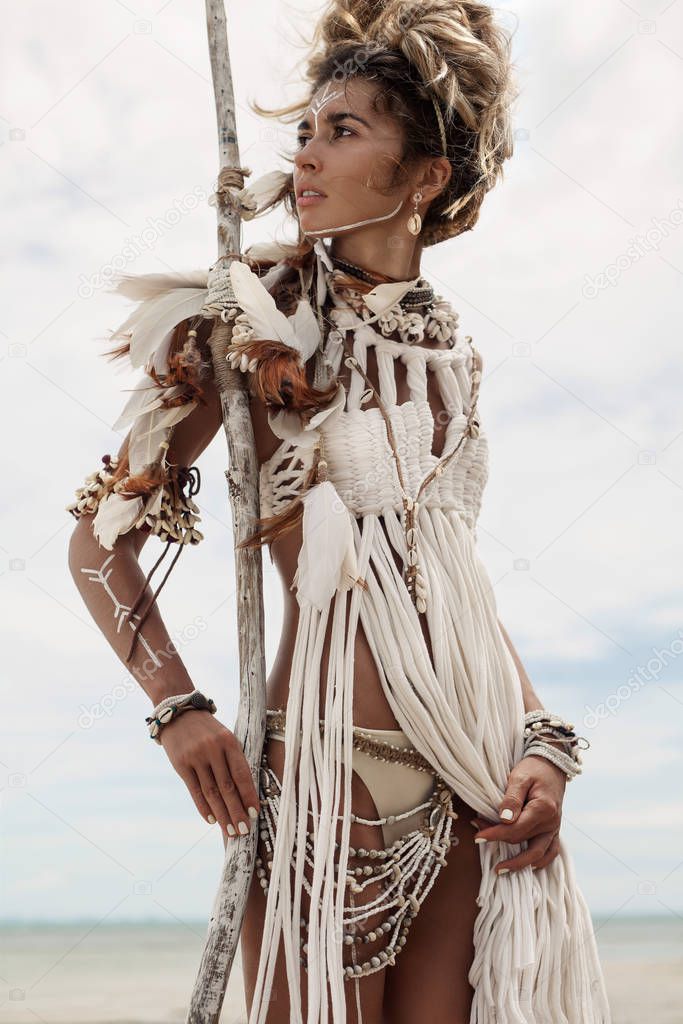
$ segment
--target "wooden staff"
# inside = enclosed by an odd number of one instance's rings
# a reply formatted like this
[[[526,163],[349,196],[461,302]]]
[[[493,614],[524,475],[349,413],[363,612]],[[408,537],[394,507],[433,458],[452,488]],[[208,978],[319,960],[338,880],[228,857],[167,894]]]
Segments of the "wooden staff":
[[[265,735],[265,664],[261,549],[238,549],[236,545],[246,538],[259,514],[258,464],[244,373],[230,368],[225,358],[233,327],[216,319],[210,340],[215,377],[220,397],[230,465],[226,473],[233,518],[240,678],[240,702],[234,731],[243,748],[256,781]],[[188,1024],[217,1024],[241,929],[256,853],[257,829],[253,826],[245,837],[239,834],[227,842],[222,875],[212,910],[206,941],[186,1020]],[[224,0],[205,0],[209,48],[217,116],[220,173],[217,181],[218,257],[233,255],[239,259],[241,216],[229,197],[229,187],[242,187],[245,171],[241,168],[236,130],[235,109]]]

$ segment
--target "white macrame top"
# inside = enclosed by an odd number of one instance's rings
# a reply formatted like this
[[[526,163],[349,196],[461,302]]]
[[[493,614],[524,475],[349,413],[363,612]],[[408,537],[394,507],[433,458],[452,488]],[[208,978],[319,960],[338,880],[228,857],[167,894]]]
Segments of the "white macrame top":
[[[452,447],[463,431],[469,406],[471,349],[458,333],[454,347],[447,350],[430,349],[382,338],[368,327],[354,345],[354,353],[367,369],[366,349],[372,344],[377,352],[380,399],[387,408],[402,461],[407,486],[414,494],[427,474]],[[329,478],[350,512],[356,517],[371,513],[381,515],[390,510],[401,513],[402,498],[382,413],[378,407],[362,409],[362,377],[353,376],[344,410],[329,426],[321,426]],[[471,530],[475,527],[488,474],[488,445],[483,430],[478,438],[469,439],[462,454],[451,461],[425,494],[423,505],[457,511]],[[313,450],[286,438],[260,469],[261,516],[277,514],[298,495],[313,461]],[[443,451],[438,457],[433,453],[434,420],[427,394],[427,374],[431,372],[437,378],[441,400],[452,415],[447,426]],[[406,366],[410,400],[396,405],[397,393],[393,362],[399,358]],[[333,364],[335,374],[340,368]]]

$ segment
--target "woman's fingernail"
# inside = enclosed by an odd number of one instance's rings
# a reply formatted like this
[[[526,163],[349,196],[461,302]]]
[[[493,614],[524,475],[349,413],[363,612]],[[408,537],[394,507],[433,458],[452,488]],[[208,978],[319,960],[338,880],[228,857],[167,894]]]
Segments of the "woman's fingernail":
[[[209,814],[207,819],[210,824],[215,824],[216,822],[216,818],[211,814]]]
[[[227,826],[227,830],[229,834],[229,835],[233,836],[237,833],[233,825],[229,823]]]
[[[484,843],[488,840],[484,837],[475,837],[474,840],[475,843]]]
[[[479,827],[477,821],[473,820],[471,820],[470,823],[473,827],[478,829]]]
[[[252,806],[251,805],[248,809],[248,813],[250,817],[254,820],[258,818],[258,812],[256,808]]]
[[[240,834],[245,835],[247,834],[249,830],[248,825],[243,821],[238,822],[238,827]]]
[[[504,868],[500,868],[497,872],[499,875],[507,873],[511,870],[510,869],[506,867],[502,867]]]
[[[500,817],[504,820],[511,820],[514,816],[514,812],[511,808],[506,808],[501,811]]]

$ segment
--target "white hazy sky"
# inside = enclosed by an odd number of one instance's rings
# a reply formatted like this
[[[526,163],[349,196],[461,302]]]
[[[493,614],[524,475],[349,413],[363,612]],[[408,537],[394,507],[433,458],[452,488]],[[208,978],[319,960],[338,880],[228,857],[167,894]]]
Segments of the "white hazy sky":
[[[507,25],[517,25],[514,48],[522,92],[515,111],[516,153],[472,232],[424,252],[423,271],[455,306],[485,361],[480,406],[491,444],[491,472],[480,519],[478,548],[495,586],[499,612],[545,705],[566,715],[591,742],[583,775],[567,789],[563,832],[591,909],[602,914],[683,913],[683,805],[680,788],[683,724],[683,600],[680,587],[683,480],[680,345],[683,221],[681,105],[683,66],[683,4],[674,2],[519,3],[500,7]],[[204,823],[163,752],[145,733],[149,704],[94,627],[67,571],[67,543],[74,521],[63,509],[82,480],[121,439],[111,428],[133,378],[113,369],[98,353],[130,308],[103,291],[100,278],[134,241],[140,254],[124,261],[128,273],[206,267],[216,258],[215,212],[206,202],[217,170],[213,97],[202,6],[185,0],[42,4],[27,0],[5,11],[0,110],[3,225],[0,366],[3,381],[1,550],[3,723],[0,781],[2,809],[2,914],[5,919],[207,919],[222,863],[221,834]],[[181,558],[160,601],[170,632],[181,631],[200,615],[208,626],[181,649],[196,685],[216,699],[221,720],[232,727],[238,696],[233,564],[224,439],[219,435],[200,460],[203,543]],[[227,3],[242,160],[256,176],[283,165],[277,154],[292,132],[252,115],[248,99],[274,106],[297,95],[295,28],[306,31],[320,5],[262,0],[257,4]],[[270,667],[280,629],[280,583],[264,557]],[[279,214],[245,226],[245,243],[269,238],[281,230]],[[82,712],[109,698],[110,714],[88,726]]]

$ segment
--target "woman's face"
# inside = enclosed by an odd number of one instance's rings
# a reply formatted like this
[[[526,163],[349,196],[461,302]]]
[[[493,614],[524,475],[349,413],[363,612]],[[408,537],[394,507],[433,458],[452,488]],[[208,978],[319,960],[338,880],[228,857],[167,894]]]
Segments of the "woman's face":
[[[402,152],[403,134],[399,123],[389,115],[375,113],[371,103],[379,87],[371,80],[355,77],[338,83],[330,81],[315,94],[297,130],[297,148],[293,178],[296,193],[298,215],[303,233],[333,236],[340,230],[367,221],[374,223],[391,219],[392,211],[397,217],[411,192],[410,185],[406,183],[386,195],[376,190],[388,186]],[[321,192],[321,198],[308,199],[301,194],[309,189]]]

